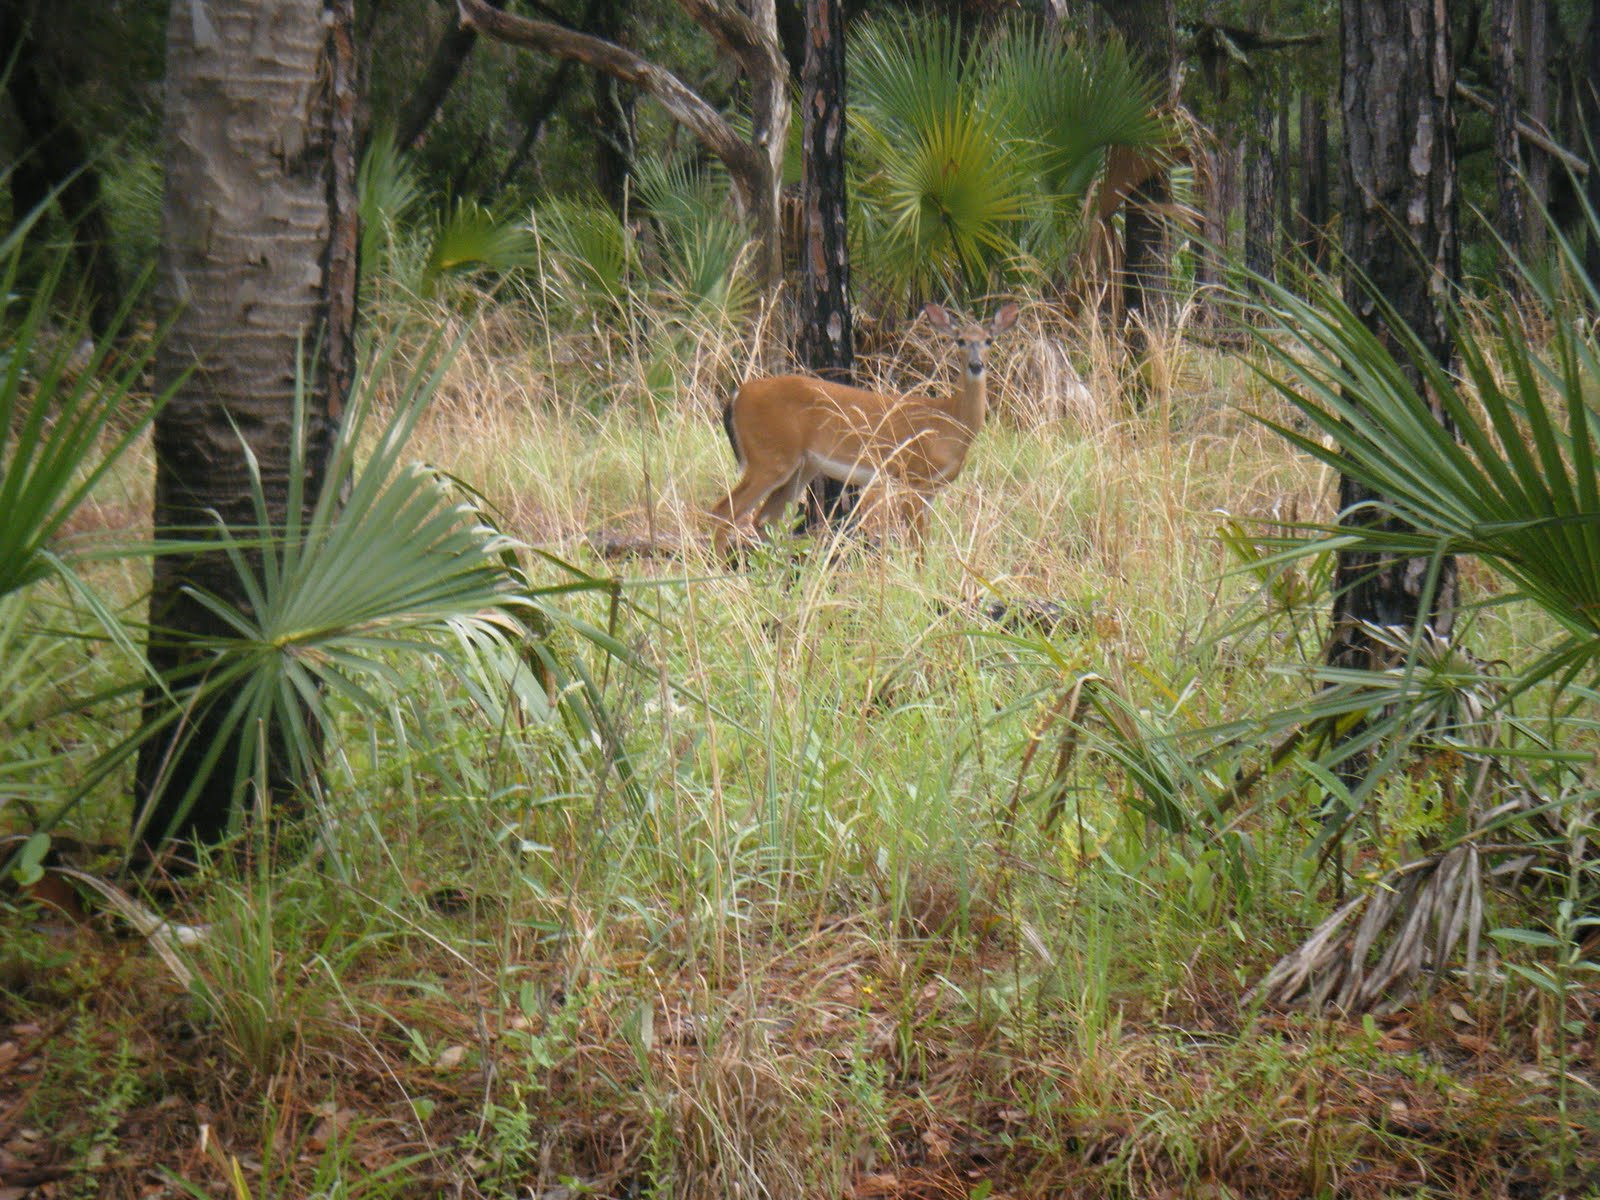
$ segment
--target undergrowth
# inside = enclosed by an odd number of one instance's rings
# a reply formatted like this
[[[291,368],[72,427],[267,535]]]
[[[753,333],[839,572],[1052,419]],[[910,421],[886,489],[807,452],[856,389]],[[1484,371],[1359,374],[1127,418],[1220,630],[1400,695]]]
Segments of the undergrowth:
[[[1146,729],[1190,730],[1246,719],[1298,694],[1321,637],[1316,596],[1261,588],[1218,537],[1228,518],[1291,522],[1324,510],[1329,480],[1240,411],[1274,404],[1238,363],[1183,337],[1157,346],[1162,384],[1142,407],[1123,395],[1105,333],[1033,310],[993,358],[993,417],[964,475],[940,495],[924,556],[888,537],[781,539],[736,570],[712,558],[701,512],[735,472],[715,415],[754,358],[744,343],[714,325],[679,343],[665,392],[659,354],[621,335],[546,334],[512,303],[484,308],[417,434],[414,454],[474,484],[508,533],[615,588],[571,596],[572,613],[627,648],[610,659],[560,633],[610,719],[582,745],[555,717],[494,722],[415,662],[385,701],[410,718],[370,727],[350,717],[322,781],[330,819],[317,857],[264,870],[270,848],[252,842],[185,890],[178,917],[210,935],[157,957],[141,941],[37,905],[6,901],[0,1048],[0,1185],[54,1195],[860,1197],[1546,1195],[1568,1144],[1594,1146],[1594,1129],[1555,1127],[1549,1033],[1568,1017],[1510,976],[1474,994],[1447,981],[1400,1015],[1351,1023],[1256,1010],[1240,997],[1320,915],[1332,885],[1300,855],[1315,817],[1285,804],[1259,806],[1212,840],[1169,830],[1115,758],[1058,753],[1063,696],[1086,673],[1109,682]],[[861,374],[886,390],[942,387],[952,370],[913,327],[882,336]],[[144,509],[139,470],[111,480],[97,510],[109,525]],[[112,793],[77,814],[74,834],[93,844],[128,820]],[[1482,627],[1505,654],[1540,630],[1501,613]],[[414,306],[392,322],[399,343],[454,316]],[[28,718],[32,738],[87,733]],[[1427,820],[1397,793],[1395,820]],[[1267,604],[1272,621],[1235,621]]]

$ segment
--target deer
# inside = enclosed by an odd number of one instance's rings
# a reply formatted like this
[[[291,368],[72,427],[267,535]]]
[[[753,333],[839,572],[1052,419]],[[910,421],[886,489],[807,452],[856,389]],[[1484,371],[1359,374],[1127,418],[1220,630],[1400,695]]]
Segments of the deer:
[[[889,395],[804,375],[770,376],[746,381],[723,409],[723,423],[743,476],[711,509],[714,548],[725,558],[731,537],[755,539],[820,476],[864,487],[863,512],[886,502],[890,490],[898,486],[910,493],[910,525],[918,547],[923,544],[933,495],[958,477],[986,417],[987,397],[985,355],[995,338],[1013,325],[1019,312],[1016,302],[1003,305],[988,324],[957,325],[945,307],[930,303],[923,310],[932,327],[953,340],[965,359],[958,389],[950,396]]]

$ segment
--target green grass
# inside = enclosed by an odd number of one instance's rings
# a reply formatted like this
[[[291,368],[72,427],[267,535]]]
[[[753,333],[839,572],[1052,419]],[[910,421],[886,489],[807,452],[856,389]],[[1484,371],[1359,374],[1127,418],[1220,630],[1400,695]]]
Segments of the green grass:
[[[557,648],[583,663],[612,720],[606,736],[575,739],[557,718],[489,721],[452,678],[415,663],[385,701],[409,720],[345,722],[322,785],[332,822],[321,858],[264,871],[258,858],[213,868],[180,915],[213,931],[166,965],[143,945],[8,899],[3,915],[0,1110],[33,1134],[3,1152],[71,1189],[92,1165],[100,1195],[133,1195],[162,1173],[197,1195],[733,1196],[1478,1196],[1549,1182],[1558,1157],[1547,1004],[1509,979],[1475,997],[1448,982],[1397,1017],[1349,1023],[1247,1009],[1239,998],[1326,910],[1326,887],[1299,857],[1313,821],[1287,804],[1250,811],[1229,842],[1168,835],[1142,816],[1123,767],[1087,749],[1070,759],[1061,821],[1046,831],[1039,793],[1056,767],[1057,703],[1083,671],[1112,682],[1151,727],[1193,728],[1248,717],[1301,693],[1288,625],[1214,642],[1253,592],[1216,537],[1222,513],[1287,521],[1324,512],[1327,478],[1237,410],[1271,403],[1240,365],[1183,342],[1164,347],[1165,392],[1139,413],[1117,396],[1100,335],[1032,314],[995,353],[996,414],[962,477],[939,496],[925,558],[900,543],[795,563],[782,543],[738,573],[711,559],[701,511],[735,473],[715,413],[750,357],[741,344],[706,333],[670,406],[653,397],[649,356],[591,338],[547,336],[508,307],[473,329],[417,439],[415,454],[479,486],[516,536],[620,585],[621,602],[574,595],[571,610],[629,647],[632,662],[606,661],[569,631]],[[913,336],[864,364],[887,387],[948,378],[948,367]],[[998,625],[975,606],[1046,599],[1067,616],[1055,633]],[[126,826],[126,809],[111,795],[74,818],[88,840]],[[1041,385],[1064,352],[1093,387],[1091,404]],[[671,556],[602,560],[595,544],[624,536],[658,542]],[[1525,617],[1495,614],[1495,654],[1543,636]],[[137,472],[105,512],[140,512]],[[66,740],[84,727],[33,721],[28,736]],[[1309,613],[1300,643],[1315,653],[1321,616]]]

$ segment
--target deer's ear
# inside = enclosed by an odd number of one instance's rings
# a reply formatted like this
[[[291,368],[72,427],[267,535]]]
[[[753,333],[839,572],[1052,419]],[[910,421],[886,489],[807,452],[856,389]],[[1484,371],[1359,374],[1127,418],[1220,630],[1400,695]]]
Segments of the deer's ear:
[[[949,313],[942,306],[930,302],[924,307],[924,312],[931,324],[937,331],[949,334],[952,330],[952,322]]]
[[[991,322],[990,328],[991,336],[997,335],[1013,325],[1019,313],[1019,307],[1017,303],[1011,301],[998,310]]]

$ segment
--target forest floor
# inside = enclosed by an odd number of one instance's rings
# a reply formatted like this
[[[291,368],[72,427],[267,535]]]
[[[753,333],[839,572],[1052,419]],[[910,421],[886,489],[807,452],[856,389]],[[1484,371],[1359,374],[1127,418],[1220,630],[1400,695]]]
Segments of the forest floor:
[[[1259,379],[1201,346],[1170,350],[1157,403],[1137,411],[1118,397],[1105,356],[1035,324],[996,351],[994,418],[965,474],[941,495],[924,556],[887,539],[826,565],[776,550],[735,573],[707,555],[701,511],[734,470],[715,420],[735,356],[685,366],[680,407],[666,407],[646,366],[572,351],[557,375],[531,367],[541,349],[487,321],[456,357],[416,453],[475,484],[507,530],[543,551],[538,578],[557,585],[575,569],[619,584],[561,602],[630,652],[614,663],[570,628],[556,634],[612,717],[604,736],[529,717],[514,728],[484,723],[453,681],[408,663],[392,696],[393,725],[349,722],[329,757],[321,854],[263,865],[255,843],[147,902],[205,935],[194,942],[137,935],[102,892],[58,872],[40,902],[0,904],[0,1197],[610,1197],[1069,1198],[1532,1197],[1600,1195],[1600,989],[1576,971],[1559,1000],[1488,956],[1473,981],[1448,968],[1388,1015],[1340,1018],[1266,1008],[1249,990],[1329,912],[1340,890],[1368,884],[1436,820],[1413,780],[1395,780],[1332,879],[1307,850],[1320,828],[1302,781],[1214,826],[1197,800],[1179,829],[1158,826],[1114,755],[1066,752],[1065,700],[1086,673],[1116,685],[1149,730],[1207,728],[1302,694],[1321,640],[1322,602],[1287,587],[1265,602],[1218,532],[1231,520],[1292,523],[1323,509],[1329,480],[1240,410],[1273,404]],[[74,815],[59,863],[112,879],[127,805],[115,795]],[[148,456],[83,518],[133,528],[148,505]],[[935,350],[910,344],[863,365],[904,386],[948,374]],[[1541,631],[1497,608],[1475,626],[1489,656],[1513,657]],[[608,562],[593,547],[631,541],[673,553]],[[1049,627],[995,622],[1037,603]],[[97,734],[83,723],[51,732],[61,747]],[[1527,920],[1509,903],[1492,920]]]

